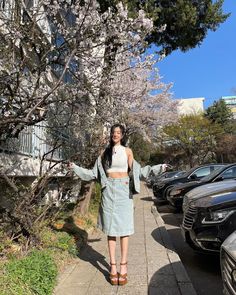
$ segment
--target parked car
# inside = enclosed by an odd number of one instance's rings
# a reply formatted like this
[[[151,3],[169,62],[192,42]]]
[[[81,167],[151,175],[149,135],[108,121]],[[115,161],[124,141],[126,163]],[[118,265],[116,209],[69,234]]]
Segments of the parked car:
[[[146,185],[147,183],[148,187],[152,187],[154,183],[155,183],[161,180],[162,179],[170,178],[175,177],[177,177],[184,174],[187,171],[180,171],[176,170],[178,171],[171,171],[165,172],[159,175],[154,175],[154,174],[148,177],[147,182],[146,180]]]
[[[185,241],[194,249],[206,252],[220,252],[220,247],[223,242],[236,228],[236,180],[225,180],[225,181],[203,185],[190,191],[184,196],[183,205],[183,219],[181,227]]]
[[[189,182],[195,180],[199,180],[205,176],[208,175],[215,170],[225,165],[226,164],[205,164],[207,165],[203,165],[195,167],[191,169],[182,175],[178,177],[165,179],[162,179],[156,182],[153,186],[153,193],[159,203],[163,202],[167,202],[166,196],[167,192],[167,190],[174,186],[178,184],[183,183]]]
[[[236,293],[236,231],[235,231],[224,241],[221,247],[220,264],[221,262],[221,270],[223,285],[223,293],[226,295],[235,295]]]
[[[170,204],[177,208],[182,208],[183,198],[186,193],[194,188],[205,184],[210,183],[221,181],[223,180],[236,178],[236,163],[232,164],[230,164],[217,169],[208,175],[204,177],[198,181],[191,181],[187,183],[176,185],[167,190],[167,199]]]

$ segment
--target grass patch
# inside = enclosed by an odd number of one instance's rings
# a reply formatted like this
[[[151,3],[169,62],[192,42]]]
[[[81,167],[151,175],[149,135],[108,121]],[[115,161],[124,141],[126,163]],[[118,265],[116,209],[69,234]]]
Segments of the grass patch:
[[[72,236],[68,233],[64,231],[58,231],[58,232],[49,228],[45,228],[41,233],[40,236],[43,248],[50,249],[65,251],[74,256],[78,255],[78,251],[74,237]]]
[[[0,286],[2,294],[7,295],[30,295],[34,294],[43,295],[51,295],[56,282],[57,270],[56,265],[51,256],[45,251],[34,250],[25,257],[20,259],[13,259],[9,261],[2,267],[2,271],[4,275],[0,280]]]

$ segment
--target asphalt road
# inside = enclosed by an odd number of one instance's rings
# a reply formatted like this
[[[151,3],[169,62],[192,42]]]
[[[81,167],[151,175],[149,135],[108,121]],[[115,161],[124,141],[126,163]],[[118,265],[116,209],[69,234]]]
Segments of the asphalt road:
[[[174,246],[181,260],[184,265],[187,272],[198,295],[223,295],[223,289],[220,270],[220,263],[219,256],[206,254],[199,254],[195,252],[184,242],[179,225],[181,224],[182,220],[182,213],[174,213],[174,209],[170,206],[164,205],[166,206],[157,206],[157,208],[160,213],[172,240]]]

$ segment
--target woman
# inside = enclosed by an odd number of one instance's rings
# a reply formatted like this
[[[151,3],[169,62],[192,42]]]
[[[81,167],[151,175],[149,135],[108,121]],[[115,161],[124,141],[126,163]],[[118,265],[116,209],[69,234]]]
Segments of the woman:
[[[108,237],[108,245],[110,260],[110,283],[113,285],[125,285],[127,282],[127,261],[129,236],[134,233],[133,210],[133,204],[132,193],[138,193],[140,190],[140,180],[141,176],[147,177],[147,176],[153,168],[162,172],[162,165],[158,165],[153,167],[147,166],[143,168],[134,160],[132,150],[125,146],[125,129],[121,124],[116,124],[111,127],[110,142],[108,146],[97,160],[93,169],[89,170],[78,166],[71,162],[69,166],[83,180],[87,180],[99,179],[102,187],[102,198],[99,211],[98,226]],[[116,255],[116,238],[120,236],[120,244],[121,256],[120,269],[119,273],[117,272]],[[132,187],[131,189],[128,171],[132,172]]]

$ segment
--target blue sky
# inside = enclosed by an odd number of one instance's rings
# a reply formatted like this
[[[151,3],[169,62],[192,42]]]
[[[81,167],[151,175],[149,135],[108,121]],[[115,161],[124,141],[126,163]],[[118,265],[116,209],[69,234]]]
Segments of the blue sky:
[[[185,53],[178,51],[174,52],[157,64],[163,82],[168,83],[173,82],[172,92],[174,98],[182,98],[205,97],[205,108],[211,105],[222,96],[236,95],[236,4],[235,0],[225,0],[223,9],[226,13],[231,12],[231,15],[215,32],[209,31],[201,46],[188,51]]]

